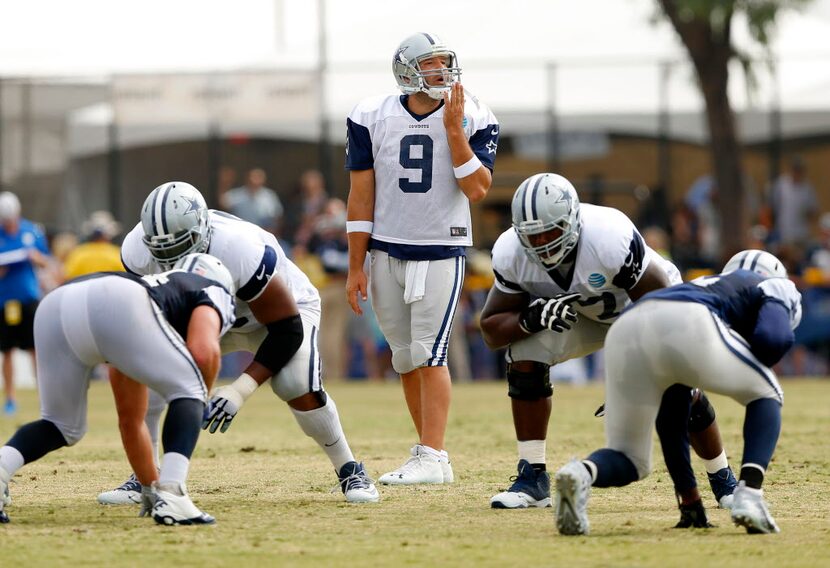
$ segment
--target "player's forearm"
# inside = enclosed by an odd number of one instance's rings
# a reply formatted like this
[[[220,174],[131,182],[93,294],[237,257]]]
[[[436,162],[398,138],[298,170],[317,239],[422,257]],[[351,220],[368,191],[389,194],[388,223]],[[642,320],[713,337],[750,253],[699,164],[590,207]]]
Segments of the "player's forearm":
[[[462,128],[448,130],[447,137],[452,159],[454,171],[459,187],[471,203],[475,203],[484,199],[492,183],[492,177],[489,169],[480,163],[472,150]]]
[[[351,171],[350,176],[350,190],[347,205],[347,220],[349,263],[349,270],[362,269],[370,240],[374,218],[374,203],[375,199],[374,170],[367,170]]]
[[[477,203],[485,198],[492,182],[491,173],[486,167],[482,165],[475,172],[464,178],[457,179],[458,186],[471,203]]]
[[[364,265],[365,257],[368,251],[369,243],[371,234],[364,232],[349,232],[348,238],[349,270],[362,270]]]
[[[480,324],[483,339],[490,349],[498,349],[525,338],[529,336],[528,332],[523,331],[519,325],[519,313],[515,312],[501,312],[488,315],[482,317]]]

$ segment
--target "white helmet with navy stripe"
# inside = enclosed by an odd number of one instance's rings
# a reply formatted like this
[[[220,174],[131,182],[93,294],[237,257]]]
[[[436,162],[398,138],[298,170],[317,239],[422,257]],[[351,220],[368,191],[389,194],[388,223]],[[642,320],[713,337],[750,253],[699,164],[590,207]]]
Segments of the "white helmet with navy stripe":
[[[221,261],[217,257],[204,253],[191,253],[179,259],[174,265],[174,269],[179,269],[202,276],[206,278],[217,282],[223,286],[231,295],[235,294],[235,288],[234,281],[229,271]]]
[[[727,262],[721,273],[728,273],[740,269],[750,270],[764,277],[775,277],[786,278],[788,275],[786,268],[780,260],[769,252],[753,249],[749,249],[740,252],[736,254]]]
[[[448,92],[454,83],[460,80],[461,72],[455,52],[451,51],[442,40],[433,34],[425,33],[416,33],[403,40],[393,55],[393,73],[400,90],[405,94],[413,94],[419,92],[426,92],[431,98],[439,100],[443,98],[444,93]],[[421,70],[419,62],[435,56],[443,56],[447,58],[445,69]],[[429,85],[429,79],[434,77],[443,77],[443,83],[436,85]]]
[[[144,233],[143,241],[154,258],[163,266],[170,266],[189,253],[206,251],[209,244],[210,230],[208,208],[202,195],[193,185],[184,182],[175,181],[162,184],[153,190],[144,202],[141,212],[141,221]]]
[[[581,228],[580,205],[576,190],[566,178],[552,173],[541,173],[530,177],[520,184],[512,200],[512,224],[529,258],[546,269],[557,266],[577,244]]]

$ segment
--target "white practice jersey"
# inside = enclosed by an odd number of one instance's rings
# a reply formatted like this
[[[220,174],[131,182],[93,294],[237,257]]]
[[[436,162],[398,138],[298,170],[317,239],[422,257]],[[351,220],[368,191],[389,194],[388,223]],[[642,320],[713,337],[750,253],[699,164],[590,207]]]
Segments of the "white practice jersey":
[[[208,253],[218,258],[228,269],[237,288],[236,321],[231,331],[247,333],[263,327],[253,315],[248,304],[262,293],[272,277],[279,277],[290,291],[300,310],[320,315],[320,295],[308,278],[286,255],[273,235],[257,226],[221,211],[210,210],[211,239]],[[139,275],[153,274],[164,271],[151,255],[142,240],[144,233],[140,222],[126,236],[121,248],[121,260],[127,270]]]
[[[631,302],[627,292],[637,283],[651,262],[658,262],[668,276],[671,284],[682,283],[681,274],[674,265],[647,246],[634,225],[625,214],[615,209],[587,204],[580,204],[582,223],[576,258],[572,268],[571,277],[557,282],[551,274],[528,258],[514,230],[509,228],[498,239],[492,251],[492,262],[496,277],[495,287],[500,291],[511,294],[528,293],[532,298],[553,296],[562,293],[577,293],[581,295],[575,310],[581,315],[598,322],[611,324]]]
[[[414,115],[404,106],[405,96],[391,95],[368,98],[352,109],[347,122],[346,170],[374,169],[375,186],[374,226],[372,238],[389,243],[419,245],[472,246],[472,238],[469,201],[460,189],[454,176],[452,160],[443,121],[444,105],[428,115]],[[498,144],[499,126],[494,114],[471,94],[465,93],[464,131],[475,154],[484,165],[492,171]]]

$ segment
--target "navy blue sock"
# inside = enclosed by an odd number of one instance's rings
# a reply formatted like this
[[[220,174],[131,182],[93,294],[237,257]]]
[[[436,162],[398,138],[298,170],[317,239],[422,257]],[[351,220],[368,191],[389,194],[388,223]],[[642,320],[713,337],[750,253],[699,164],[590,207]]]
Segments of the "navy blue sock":
[[[687,385],[675,384],[670,387],[664,392],[656,422],[656,428],[667,468],[674,484],[675,490],[679,493],[685,493],[697,486],[690,458],[690,442],[688,428],[691,411],[692,391]]]
[[[763,398],[752,402],[747,405],[743,430],[744,441],[743,464],[750,463],[756,464],[766,469],[773,455],[781,429],[781,404],[775,399]]]
[[[596,487],[619,487],[627,485],[638,480],[639,476],[635,466],[631,460],[623,453],[619,451],[606,448],[595,451],[585,459],[594,463],[597,467],[597,477],[593,484]]]
[[[164,452],[175,452],[181,454],[190,459],[195,448],[200,433],[203,413],[205,406],[202,401],[190,398],[182,398],[170,401],[162,432],[162,441]]]
[[[6,445],[17,449],[22,455],[27,464],[35,461],[47,454],[68,445],[66,440],[55,424],[43,419],[28,423],[19,428]]]

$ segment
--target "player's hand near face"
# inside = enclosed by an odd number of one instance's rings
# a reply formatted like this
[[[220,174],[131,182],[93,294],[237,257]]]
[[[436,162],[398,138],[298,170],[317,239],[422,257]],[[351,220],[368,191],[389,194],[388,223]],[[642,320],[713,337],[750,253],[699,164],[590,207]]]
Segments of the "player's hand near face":
[[[460,82],[455,82],[451,88],[451,92],[444,93],[444,101],[445,105],[443,119],[444,126],[449,133],[452,129],[463,130],[464,108],[465,103],[463,87]]]

